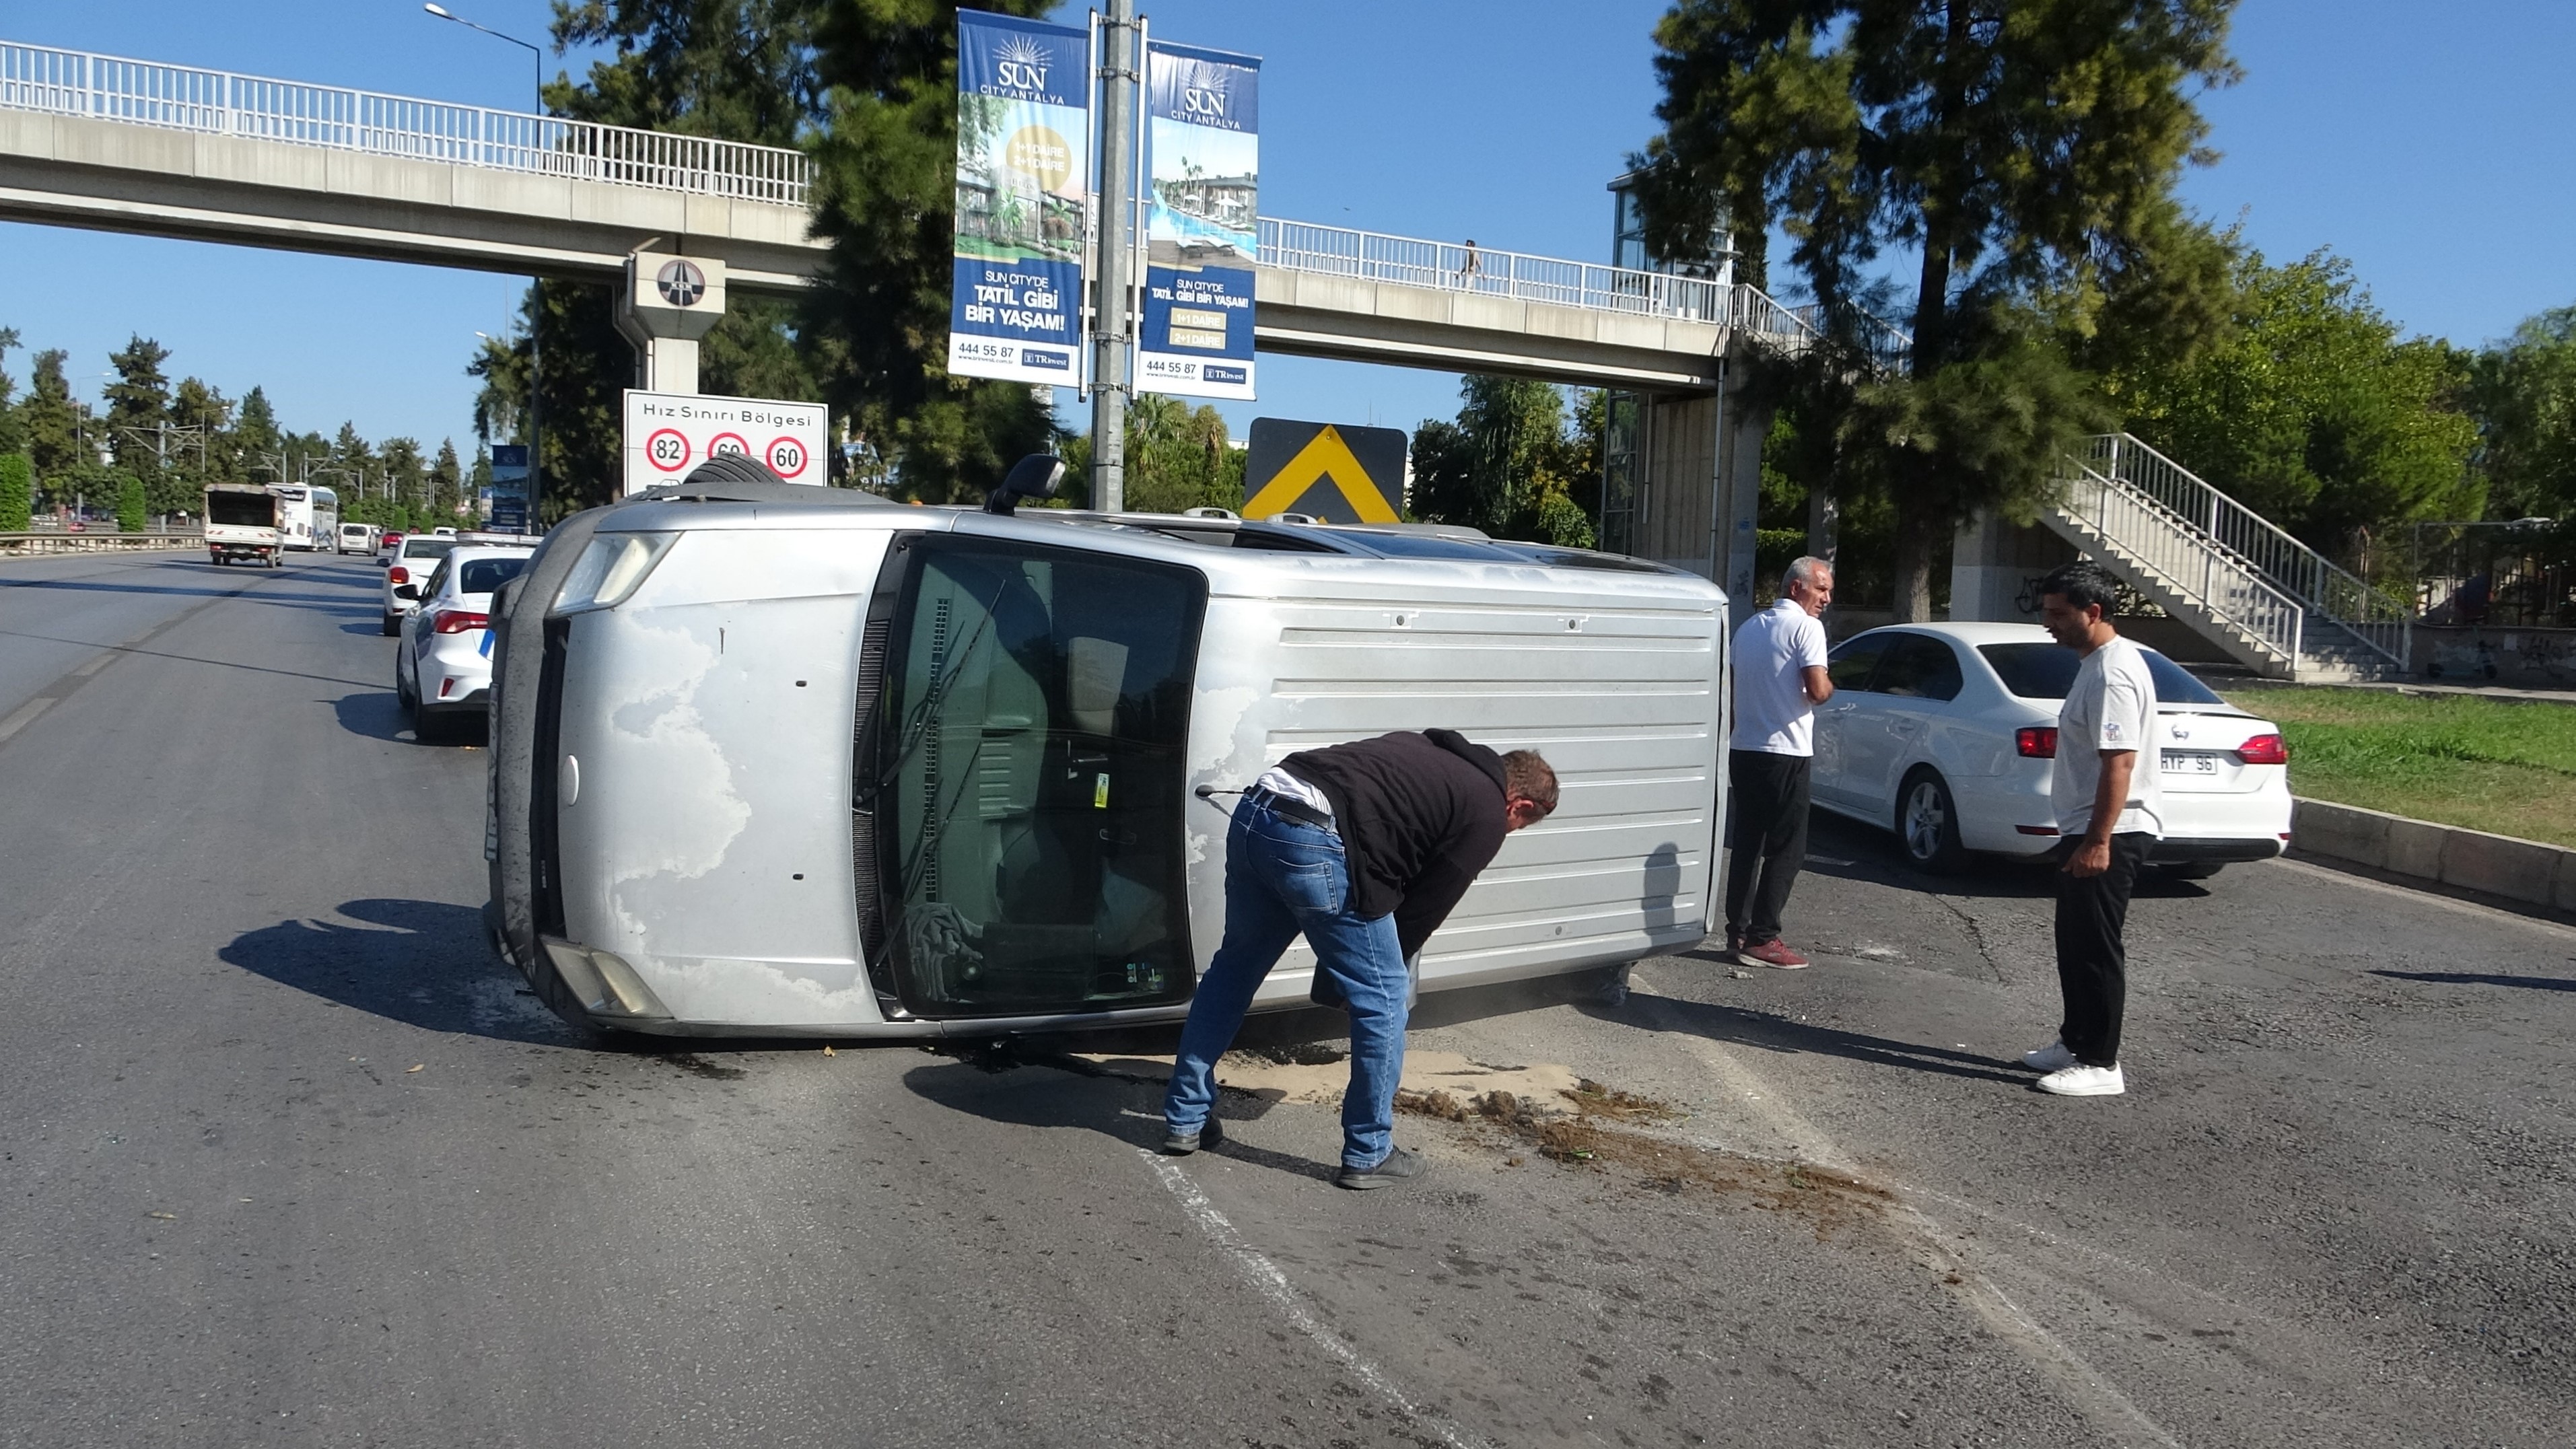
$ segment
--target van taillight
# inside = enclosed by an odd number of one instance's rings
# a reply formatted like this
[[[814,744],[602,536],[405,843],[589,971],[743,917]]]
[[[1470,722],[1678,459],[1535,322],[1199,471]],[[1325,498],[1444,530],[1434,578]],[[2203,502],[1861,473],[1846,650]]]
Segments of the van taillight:
[[[444,608],[436,613],[433,620],[434,632],[442,635],[457,634],[488,627],[488,615],[484,613]]]
[[[2284,738],[2280,734],[2263,734],[2246,739],[2236,751],[2243,763],[2250,765],[2286,765],[2289,756]]]
[[[391,569],[388,576],[389,584],[396,586],[400,586],[409,582],[408,570],[398,566]]]
[[[2024,727],[2016,731],[2016,747],[2019,755],[2026,758],[2053,759],[2056,754],[2058,731],[2056,727]]]

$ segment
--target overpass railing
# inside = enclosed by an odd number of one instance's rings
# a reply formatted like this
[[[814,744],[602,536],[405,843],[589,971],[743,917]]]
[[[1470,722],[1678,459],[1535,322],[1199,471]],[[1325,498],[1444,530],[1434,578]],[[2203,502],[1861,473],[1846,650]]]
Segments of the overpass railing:
[[[0,108],[95,118],[179,130],[795,206],[807,204],[812,163],[797,151],[20,44],[0,41]]]
[[[1286,270],[1596,310],[1723,323],[1730,320],[1732,286],[1712,280],[1599,265],[1464,244],[1403,237],[1266,217],[1259,220],[1259,255],[1263,263]]]

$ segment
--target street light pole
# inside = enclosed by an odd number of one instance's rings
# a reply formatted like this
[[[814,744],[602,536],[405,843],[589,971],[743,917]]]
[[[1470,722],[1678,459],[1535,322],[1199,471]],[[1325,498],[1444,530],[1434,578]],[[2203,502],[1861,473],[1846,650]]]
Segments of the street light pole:
[[[541,475],[541,413],[543,292],[541,277],[531,274],[531,292],[534,302],[531,319],[531,371],[528,427],[527,498],[527,525],[533,532],[544,532],[540,521]],[[543,49],[537,45],[462,18],[432,0],[423,6],[424,12],[530,50],[534,64],[536,115],[543,116]]]
[[[1123,509],[1125,424],[1130,390],[1129,371],[1133,169],[1139,68],[1135,0],[1108,0],[1105,65],[1102,71],[1103,106],[1100,157],[1102,219],[1097,287],[1092,442],[1093,508],[1112,513]]]

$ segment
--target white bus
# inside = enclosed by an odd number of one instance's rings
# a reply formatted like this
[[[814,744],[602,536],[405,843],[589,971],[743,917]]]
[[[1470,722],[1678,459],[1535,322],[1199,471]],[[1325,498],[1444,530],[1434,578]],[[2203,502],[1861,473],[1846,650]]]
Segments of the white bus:
[[[271,490],[283,500],[285,520],[283,531],[286,548],[311,551],[337,547],[339,517],[336,493],[330,488],[317,486],[273,485]]]

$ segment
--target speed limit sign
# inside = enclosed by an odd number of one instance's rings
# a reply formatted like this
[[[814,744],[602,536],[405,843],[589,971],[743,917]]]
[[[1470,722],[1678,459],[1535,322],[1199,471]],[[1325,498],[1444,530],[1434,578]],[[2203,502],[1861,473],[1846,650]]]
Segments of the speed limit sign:
[[[827,456],[828,411],[822,404],[629,390],[624,395],[624,491],[630,495],[649,487],[682,482],[694,468],[713,458],[731,455],[757,460],[777,479],[813,486],[828,483],[827,470],[817,464]],[[768,440],[757,447],[752,439]]]
[[[685,471],[691,461],[694,450],[689,440],[675,428],[661,428],[651,434],[646,443],[647,456],[656,468],[663,471],[676,473]]]

